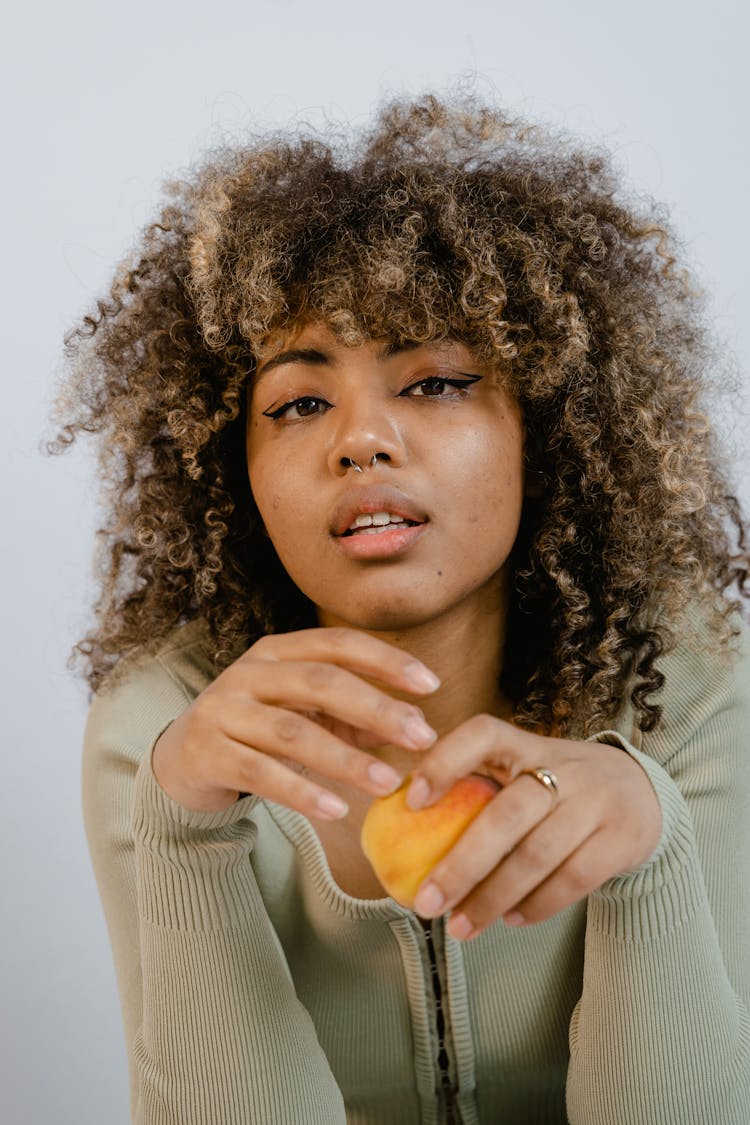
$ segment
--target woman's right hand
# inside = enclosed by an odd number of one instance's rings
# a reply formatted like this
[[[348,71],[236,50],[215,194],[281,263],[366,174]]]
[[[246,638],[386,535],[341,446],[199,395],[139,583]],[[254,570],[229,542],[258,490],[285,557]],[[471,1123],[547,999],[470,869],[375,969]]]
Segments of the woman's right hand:
[[[313,817],[331,821],[347,814],[347,805],[339,796],[298,772],[305,768],[377,797],[393,791],[402,780],[398,773],[362,748],[391,744],[415,751],[427,750],[438,738],[415,705],[395,698],[360,677],[367,676],[406,694],[429,695],[440,682],[421,662],[392,645],[350,628],[318,628],[263,637],[223,672],[181,713],[156,741],[152,757],[153,772],[162,789],[176,802],[195,811],[219,811],[230,806],[241,793],[252,793]]]

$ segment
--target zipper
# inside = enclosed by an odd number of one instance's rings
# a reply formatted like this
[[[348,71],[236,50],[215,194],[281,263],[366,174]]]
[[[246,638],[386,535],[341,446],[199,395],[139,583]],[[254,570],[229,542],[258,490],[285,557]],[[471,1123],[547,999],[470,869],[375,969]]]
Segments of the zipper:
[[[433,935],[433,925],[431,919],[420,919],[423,928],[430,967],[430,977],[433,994],[438,1048],[437,1059],[441,1098],[446,1111],[445,1125],[460,1125],[460,1117],[456,1099],[456,1088],[452,1073],[451,1061],[447,1041],[445,1010],[444,1004],[445,984],[442,978]]]

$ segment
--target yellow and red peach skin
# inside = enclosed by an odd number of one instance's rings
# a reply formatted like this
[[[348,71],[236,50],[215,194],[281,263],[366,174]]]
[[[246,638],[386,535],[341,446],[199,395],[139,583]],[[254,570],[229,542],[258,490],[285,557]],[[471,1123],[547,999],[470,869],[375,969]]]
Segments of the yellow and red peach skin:
[[[435,804],[414,811],[405,803],[411,777],[407,777],[401,787],[392,794],[374,801],[366,814],[361,831],[362,848],[380,882],[388,894],[407,908],[412,908],[419,886],[442,857],[448,853],[469,825],[498,790],[499,786],[487,777],[474,774],[458,780]]]

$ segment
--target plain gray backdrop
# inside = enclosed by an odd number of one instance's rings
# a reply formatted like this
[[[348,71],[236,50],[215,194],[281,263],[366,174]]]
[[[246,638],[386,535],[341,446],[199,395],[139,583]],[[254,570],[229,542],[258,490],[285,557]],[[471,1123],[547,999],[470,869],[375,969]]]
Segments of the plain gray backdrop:
[[[734,354],[747,390],[750,353],[747,206],[750,195],[747,143],[747,6],[732,2],[557,0],[506,3],[502,0],[387,0],[365,5],[352,0],[244,0],[103,3],[99,0],[47,4],[18,6],[4,19],[3,103],[2,370],[3,596],[2,919],[2,1043],[0,1047],[0,1113],[7,1124],[127,1125],[126,1061],[109,946],[82,831],[79,791],[80,744],[87,703],[84,686],[65,669],[66,655],[87,624],[92,594],[90,565],[96,521],[93,461],[89,451],[48,459],[39,454],[65,332],[100,291],[156,205],[162,180],[228,133],[238,138],[249,124],[365,122],[383,95],[441,90],[464,76],[476,89],[531,118],[551,122],[613,148],[631,184],[668,203],[699,280],[713,292],[713,323]],[[736,444],[747,427],[747,400],[735,395],[729,402]],[[747,459],[736,445],[737,487],[747,502]]]

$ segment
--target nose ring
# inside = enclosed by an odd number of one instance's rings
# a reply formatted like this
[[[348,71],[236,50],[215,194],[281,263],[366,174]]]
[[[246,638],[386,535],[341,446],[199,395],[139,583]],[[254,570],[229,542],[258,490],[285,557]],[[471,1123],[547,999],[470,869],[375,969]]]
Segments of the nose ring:
[[[360,473],[364,471],[357,461],[350,457],[343,458],[343,462],[349,466],[354,468],[355,471]],[[369,461],[369,465],[373,467],[376,465],[378,458],[385,455],[376,452]]]

